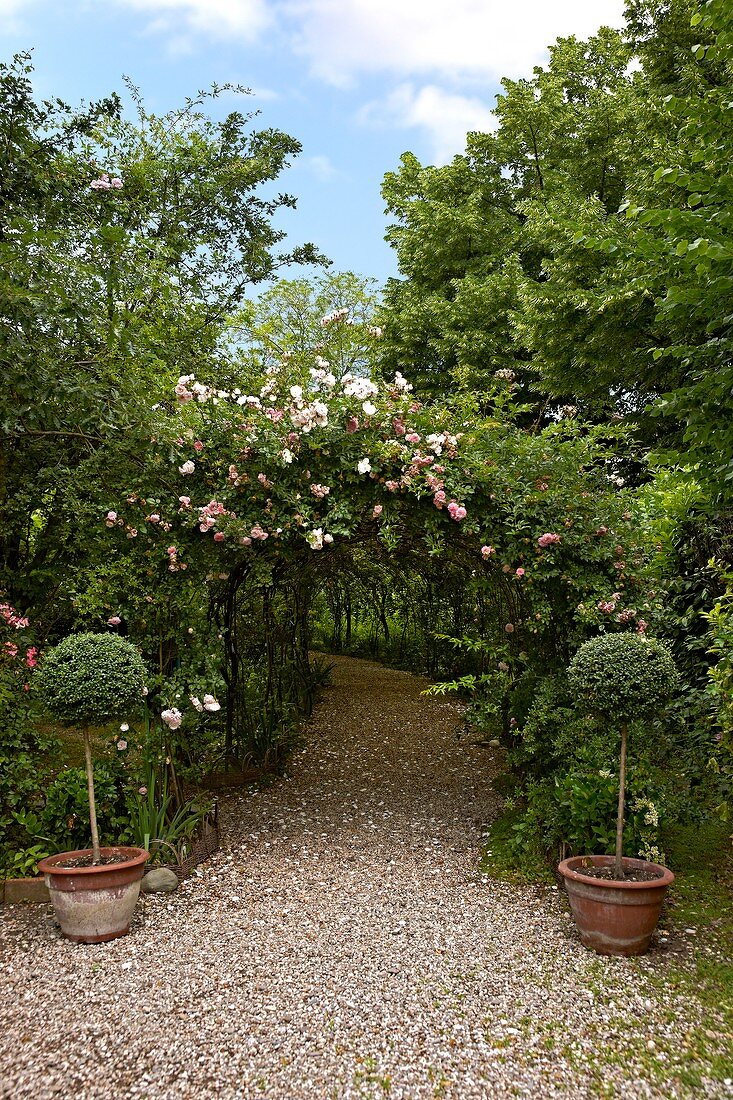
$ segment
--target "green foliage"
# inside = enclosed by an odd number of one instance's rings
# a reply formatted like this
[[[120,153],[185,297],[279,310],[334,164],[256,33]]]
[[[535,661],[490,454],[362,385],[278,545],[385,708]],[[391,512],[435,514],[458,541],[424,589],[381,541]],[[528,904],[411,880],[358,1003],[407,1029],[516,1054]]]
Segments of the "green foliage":
[[[0,582],[25,604],[33,603],[57,632],[70,624],[67,587],[98,552],[92,519],[110,492],[124,492],[144,461],[153,431],[151,408],[166,397],[179,374],[205,363],[217,373],[229,342],[228,317],[245,303],[250,286],[272,276],[283,264],[318,260],[311,245],[279,252],[286,231],[273,223],[280,212],[296,205],[292,195],[271,192],[272,183],[300,151],[299,142],[277,129],[254,129],[254,114],[235,108],[218,122],[207,116],[207,107],[221,95],[244,96],[243,89],[219,86],[161,117],[146,110],[136,89],[129,88],[136,110],[126,118],[117,95],[77,112],[56,101],[41,103],[34,99],[30,58],[25,54],[0,67],[0,367]]]
[[[189,839],[193,835],[203,819],[211,809],[211,799],[192,799],[175,808],[173,796],[168,789],[167,772],[149,763],[142,775],[142,785],[129,798],[129,827],[126,835],[130,843],[152,852],[152,859],[170,863],[172,852],[181,840]]]
[[[710,766],[716,777],[718,790],[722,798],[717,810],[726,820],[730,820],[733,804],[733,573],[724,573],[727,588],[708,613],[710,653],[716,663],[709,668],[709,695],[712,700],[717,728],[714,734],[714,750],[711,754]]]
[[[568,667],[568,683],[574,694],[592,713],[611,717],[613,721],[626,722],[642,717],[654,715],[670,698],[679,685],[679,675],[668,647],[661,641],[640,634],[621,633],[601,635],[586,642],[578,651]]]
[[[527,807],[521,818],[513,827],[512,847],[517,850],[535,838],[541,838],[545,852],[613,854],[616,844],[616,814],[618,795],[618,776],[609,768],[596,769],[575,765],[548,778],[529,780],[525,793]],[[660,850],[660,823],[674,818],[674,808],[667,803],[663,785],[655,789],[646,768],[640,774],[630,773],[627,786],[628,800],[624,828],[624,851],[626,855],[662,862],[664,855]]]
[[[65,724],[84,727],[103,724],[115,718],[126,717],[141,707],[146,671],[138,650],[132,643],[116,635],[84,633],[70,636],[45,655],[37,680],[37,691],[50,713]]]
[[[58,852],[83,849],[91,846],[86,772],[82,766],[62,769],[45,791],[45,806],[39,814],[40,828]],[[103,761],[95,766],[95,795],[101,844],[116,844],[129,819],[124,790],[125,778],[118,764],[113,761]]]

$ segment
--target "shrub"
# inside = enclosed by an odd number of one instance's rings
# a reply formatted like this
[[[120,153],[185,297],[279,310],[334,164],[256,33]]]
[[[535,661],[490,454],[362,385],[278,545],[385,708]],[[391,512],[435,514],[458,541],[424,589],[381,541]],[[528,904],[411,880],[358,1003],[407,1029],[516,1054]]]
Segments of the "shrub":
[[[49,712],[64,724],[85,727],[102,724],[119,717],[127,717],[131,711],[139,709],[142,702],[146,670],[139,653],[132,643],[116,635],[84,633],[69,636],[45,656],[37,681],[40,695]]]
[[[623,633],[602,635],[582,644],[568,667],[568,681],[573,694],[585,703],[591,712],[603,716],[613,715],[619,723],[628,723],[634,719],[654,715],[679,686],[679,675],[668,647],[661,641],[638,634]]]

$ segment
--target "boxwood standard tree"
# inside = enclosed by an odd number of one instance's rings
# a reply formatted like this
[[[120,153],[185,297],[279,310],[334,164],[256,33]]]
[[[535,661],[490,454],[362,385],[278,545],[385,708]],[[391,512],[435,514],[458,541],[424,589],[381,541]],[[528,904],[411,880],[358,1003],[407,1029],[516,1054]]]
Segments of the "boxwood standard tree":
[[[669,698],[679,684],[679,676],[672,655],[664,643],[641,634],[623,634],[600,635],[582,645],[569,665],[568,678],[571,690],[587,707],[589,711],[602,718],[610,717],[621,723],[621,738],[618,809],[614,879],[623,879],[622,857],[627,739],[629,721],[653,716]]]
[[[116,719],[126,717],[141,707],[146,671],[139,653],[132,643],[116,635],[85,633],[69,636],[44,657],[38,681],[40,696],[51,715],[66,726],[77,726],[83,729],[94,865],[101,859],[97,824],[90,736],[90,729]]]

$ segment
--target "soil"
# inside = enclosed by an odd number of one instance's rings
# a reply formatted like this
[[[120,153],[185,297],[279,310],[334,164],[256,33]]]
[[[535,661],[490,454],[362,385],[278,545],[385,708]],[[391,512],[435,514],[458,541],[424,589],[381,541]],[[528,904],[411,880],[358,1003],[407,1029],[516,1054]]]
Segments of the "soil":
[[[87,853],[86,855],[69,859],[62,862],[58,862],[56,866],[63,869],[73,869],[89,867],[94,865],[93,855]],[[119,853],[112,855],[103,855],[100,860],[97,866],[108,866],[128,862],[130,856]]]
[[[648,882],[657,880],[663,877],[661,873],[640,869],[627,870],[622,881],[635,882]],[[611,867],[594,867],[577,869],[579,873],[586,877],[611,881],[615,880],[614,869],[611,865]]]

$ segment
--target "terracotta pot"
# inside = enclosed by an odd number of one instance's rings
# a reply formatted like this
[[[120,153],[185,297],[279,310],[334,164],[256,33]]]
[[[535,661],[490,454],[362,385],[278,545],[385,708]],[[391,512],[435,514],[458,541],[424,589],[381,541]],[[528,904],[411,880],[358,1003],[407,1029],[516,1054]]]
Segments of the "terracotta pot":
[[[655,872],[661,877],[647,882],[593,878],[583,874],[583,867],[613,867],[615,860],[613,856],[598,856],[577,856],[562,861],[557,869],[563,877],[575,921],[583,944],[601,954],[628,956],[644,954],[648,949],[651,937],[656,926],[667,889],[674,879],[673,873],[664,867],[638,859],[623,857],[624,872],[639,869]]]
[[[91,943],[104,942],[127,934],[140,889],[140,884],[149,852],[141,848],[119,846],[101,848],[102,856],[121,854],[126,857],[124,862],[71,868],[58,866],[70,859],[92,854],[90,849],[56,854],[40,861],[39,870],[44,874],[59,925],[64,936],[75,942]]]

